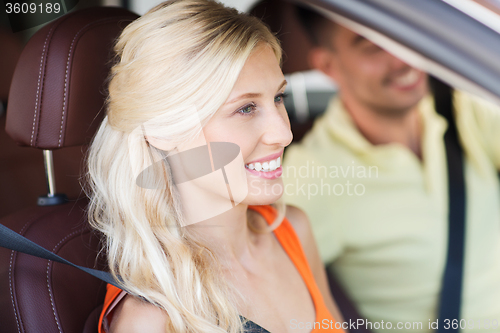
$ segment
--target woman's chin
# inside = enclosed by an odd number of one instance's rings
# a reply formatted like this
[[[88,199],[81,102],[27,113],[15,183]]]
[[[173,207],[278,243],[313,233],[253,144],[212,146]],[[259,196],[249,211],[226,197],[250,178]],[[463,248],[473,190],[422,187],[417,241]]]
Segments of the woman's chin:
[[[250,205],[268,205],[274,203],[282,197],[284,190],[283,182],[281,178],[274,179],[270,180],[265,180],[257,178],[249,179],[248,189],[248,193],[243,203]]]

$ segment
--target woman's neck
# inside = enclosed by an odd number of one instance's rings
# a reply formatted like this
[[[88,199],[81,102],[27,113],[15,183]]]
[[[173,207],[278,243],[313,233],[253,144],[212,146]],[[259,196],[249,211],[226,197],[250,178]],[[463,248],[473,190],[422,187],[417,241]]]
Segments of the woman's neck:
[[[241,263],[251,259],[254,255],[260,239],[260,235],[252,232],[248,226],[248,205],[240,204],[216,216],[212,217],[200,222],[189,225],[188,227],[199,235],[204,244],[212,251],[222,263],[227,262],[233,262],[236,260]]]

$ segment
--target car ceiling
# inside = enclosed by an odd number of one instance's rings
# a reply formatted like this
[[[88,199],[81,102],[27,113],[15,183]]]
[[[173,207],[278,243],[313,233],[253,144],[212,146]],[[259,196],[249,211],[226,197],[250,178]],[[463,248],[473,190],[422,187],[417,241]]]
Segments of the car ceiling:
[[[312,6],[338,22],[378,44],[407,62],[438,77],[452,86],[466,90],[499,103],[500,99],[500,35],[497,31],[474,19],[472,13],[467,13],[466,6],[459,9],[452,5],[453,0],[441,1],[391,0],[301,0],[296,2]],[[470,0],[459,0],[463,2],[477,3]],[[492,11],[488,11],[493,15],[497,15]]]

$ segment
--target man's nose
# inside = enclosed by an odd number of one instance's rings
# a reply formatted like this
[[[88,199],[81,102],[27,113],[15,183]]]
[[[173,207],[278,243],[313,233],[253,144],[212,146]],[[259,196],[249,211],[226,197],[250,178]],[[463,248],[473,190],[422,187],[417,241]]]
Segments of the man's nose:
[[[411,67],[410,65],[402,60],[398,57],[395,56],[390,53],[387,54],[389,64],[390,64],[391,69],[395,70],[399,70]]]

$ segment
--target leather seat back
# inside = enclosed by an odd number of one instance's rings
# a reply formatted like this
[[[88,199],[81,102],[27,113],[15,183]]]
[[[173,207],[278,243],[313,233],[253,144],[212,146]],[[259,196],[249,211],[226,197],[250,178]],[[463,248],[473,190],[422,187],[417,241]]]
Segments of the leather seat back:
[[[121,8],[99,7],[69,13],[39,30],[29,41],[22,53],[14,74],[8,103],[6,132],[20,145],[49,150],[87,145],[104,115],[105,83],[111,64],[111,50],[115,39],[126,25],[138,16]],[[5,332],[96,332],[98,315],[105,295],[105,283],[72,267],[0,248],[0,331]],[[105,268],[105,258],[98,257],[100,237],[89,228],[86,216],[87,199],[83,198],[55,206],[29,208],[2,218],[1,223],[46,248],[79,265],[101,269]]]

